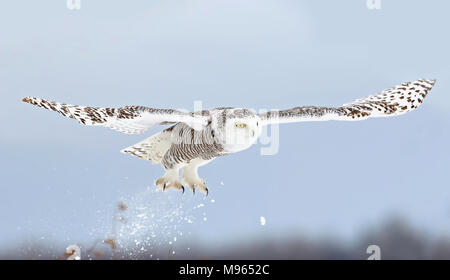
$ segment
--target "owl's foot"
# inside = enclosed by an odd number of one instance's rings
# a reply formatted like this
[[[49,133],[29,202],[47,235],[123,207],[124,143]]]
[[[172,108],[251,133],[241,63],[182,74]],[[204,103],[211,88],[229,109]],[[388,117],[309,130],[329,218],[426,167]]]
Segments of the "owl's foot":
[[[205,180],[196,176],[184,176],[187,175],[183,173],[183,180],[192,190],[194,194],[196,190],[199,190],[207,195],[208,195],[208,189],[206,186]]]
[[[167,172],[164,176],[160,178],[155,181],[155,185],[160,188],[164,191],[170,188],[174,188],[180,190],[185,191],[184,187],[180,182],[178,178],[178,174],[173,174],[173,172]]]
[[[198,176],[198,172],[197,171],[199,166],[201,166],[209,162],[211,160],[206,160],[199,158],[190,161],[187,165],[183,167],[182,172],[182,178],[183,180],[192,190],[195,194],[196,189],[208,195],[208,189],[206,186],[205,180],[204,180]]]

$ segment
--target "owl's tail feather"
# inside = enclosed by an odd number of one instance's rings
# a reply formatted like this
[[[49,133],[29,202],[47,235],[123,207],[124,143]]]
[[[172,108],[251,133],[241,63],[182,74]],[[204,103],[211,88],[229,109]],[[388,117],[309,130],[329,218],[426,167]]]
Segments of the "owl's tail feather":
[[[144,160],[150,160],[154,164],[160,164],[165,154],[171,145],[171,134],[170,130],[165,130],[150,137],[136,144],[121,150],[122,153],[128,153],[138,157]]]

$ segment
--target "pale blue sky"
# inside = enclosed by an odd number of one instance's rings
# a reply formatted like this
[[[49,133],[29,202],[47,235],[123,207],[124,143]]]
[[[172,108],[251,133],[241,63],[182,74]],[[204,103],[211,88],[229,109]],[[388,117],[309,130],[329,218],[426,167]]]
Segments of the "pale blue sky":
[[[288,231],[299,230],[314,234],[338,235],[350,239],[367,225],[375,223],[395,213],[400,213],[425,230],[438,235],[450,231],[450,191],[448,182],[450,130],[450,72],[449,3],[445,1],[382,0],[382,10],[367,10],[365,0],[339,1],[238,0],[156,1],[138,1],[82,0],[81,10],[69,11],[63,1],[19,1],[2,2],[0,13],[0,92],[2,99],[1,121],[0,249],[30,237],[64,241],[86,242],[105,234],[114,205],[121,200],[133,202],[136,195],[145,191],[163,172],[162,168],[123,154],[118,151],[159,131],[154,129],[144,135],[124,135],[107,129],[84,127],[71,120],[20,102],[22,97],[31,95],[74,104],[102,106],[145,105],[153,107],[192,109],[194,100],[202,100],[205,107],[230,106],[258,108],[284,108],[303,105],[339,105],[400,83],[424,77],[438,79],[437,84],[420,109],[404,116],[355,122],[304,123],[283,125],[280,130],[280,152],[273,156],[260,156],[258,145],[239,154],[217,159],[199,171],[210,187],[210,198],[216,203],[206,205],[207,222],[190,225],[191,237],[206,245],[219,244],[224,240],[247,238],[265,233],[277,236]],[[175,202],[189,206],[204,202],[202,195],[170,193],[164,195],[146,193],[146,203],[169,209]],[[266,216],[267,224],[263,228],[259,223],[259,216]]]

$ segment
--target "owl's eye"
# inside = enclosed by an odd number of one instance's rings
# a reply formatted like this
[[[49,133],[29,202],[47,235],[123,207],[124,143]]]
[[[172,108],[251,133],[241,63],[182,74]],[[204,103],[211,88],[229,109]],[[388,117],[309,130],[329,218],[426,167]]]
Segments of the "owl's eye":
[[[242,128],[246,127],[246,124],[242,123],[236,123],[236,127],[238,128]]]

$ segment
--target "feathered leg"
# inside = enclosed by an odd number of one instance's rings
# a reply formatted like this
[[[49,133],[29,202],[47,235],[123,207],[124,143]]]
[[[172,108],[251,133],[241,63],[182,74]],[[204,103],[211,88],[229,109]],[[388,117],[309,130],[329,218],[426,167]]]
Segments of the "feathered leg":
[[[167,169],[165,174],[160,178],[156,180],[155,185],[160,188],[164,191],[170,188],[173,188],[181,190],[182,190],[184,194],[184,186],[180,183],[179,178],[179,171],[180,167],[178,166],[174,166],[173,168],[169,169]]]
[[[207,196],[208,192],[208,188],[206,186],[205,180],[199,177],[198,174],[198,167],[199,167],[206,164],[210,162],[212,160],[205,160],[198,158],[199,159],[194,159],[190,161],[187,165],[183,167],[182,172],[182,178],[185,183],[192,189],[194,193],[196,189],[201,191],[205,193]]]

